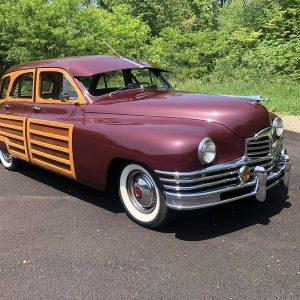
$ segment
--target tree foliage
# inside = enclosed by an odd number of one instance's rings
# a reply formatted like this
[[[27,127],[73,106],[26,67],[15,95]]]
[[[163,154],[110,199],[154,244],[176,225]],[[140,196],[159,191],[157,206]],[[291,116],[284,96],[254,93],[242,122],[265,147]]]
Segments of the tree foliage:
[[[0,62],[2,70],[13,64],[31,60],[53,57],[98,54],[114,54],[99,38],[104,37],[120,54],[130,57],[148,59],[173,71],[178,76],[200,78],[204,81],[213,81],[220,82],[238,79],[255,80],[300,80],[300,0],[234,0],[228,1],[210,0],[44,0],[0,0],[0,27]]]
[[[107,39],[118,51],[132,57],[139,57],[144,51],[145,45],[149,43],[149,26],[141,21],[139,17],[130,16],[131,10],[126,6],[115,6],[112,12],[92,5],[85,6],[80,0],[15,0],[13,1],[6,1],[0,4],[1,17],[0,20],[0,25],[2,29],[0,33],[0,63],[4,68],[9,65],[21,62],[46,58],[81,55],[106,54],[113,54],[101,40],[100,37]]]

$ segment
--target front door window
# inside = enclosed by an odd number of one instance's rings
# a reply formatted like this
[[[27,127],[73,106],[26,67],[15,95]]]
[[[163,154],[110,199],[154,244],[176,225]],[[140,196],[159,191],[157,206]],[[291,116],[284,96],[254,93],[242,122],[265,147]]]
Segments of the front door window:
[[[41,83],[40,92],[40,97],[44,100],[50,99],[53,100],[61,100],[62,95],[67,96],[69,100],[77,100],[78,96],[77,92],[75,90],[72,85],[63,73],[50,71],[48,72],[41,72],[40,75],[40,85]]]

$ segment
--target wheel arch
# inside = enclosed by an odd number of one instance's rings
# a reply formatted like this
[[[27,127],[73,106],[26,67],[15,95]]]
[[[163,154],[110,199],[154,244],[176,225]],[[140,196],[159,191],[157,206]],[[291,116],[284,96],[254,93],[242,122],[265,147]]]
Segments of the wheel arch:
[[[106,190],[110,190],[113,189],[118,188],[118,184],[119,176],[121,172],[124,167],[130,164],[136,164],[141,166],[145,168],[153,177],[156,182],[156,183],[161,189],[161,185],[155,172],[152,168],[143,162],[122,157],[114,157],[110,162],[107,169],[106,174]]]

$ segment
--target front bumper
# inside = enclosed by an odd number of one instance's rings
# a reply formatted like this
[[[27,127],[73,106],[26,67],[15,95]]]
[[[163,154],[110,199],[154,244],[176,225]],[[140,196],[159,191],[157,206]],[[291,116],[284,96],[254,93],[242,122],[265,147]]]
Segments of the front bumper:
[[[263,159],[247,160],[244,158],[223,164],[215,165],[204,170],[186,173],[156,171],[162,184],[167,206],[172,209],[179,210],[190,210],[219,205],[252,196],[256,196],[257,200],[261,202],[265,201],[267,190],[281,182],[288,188],[289,184],[291,164],[290,159],[285,150],[278,154],[269,156]],[[238,175],[239,169],[244,166],[249,166],[252,174],[251,178],[245,184],[240,180]]]

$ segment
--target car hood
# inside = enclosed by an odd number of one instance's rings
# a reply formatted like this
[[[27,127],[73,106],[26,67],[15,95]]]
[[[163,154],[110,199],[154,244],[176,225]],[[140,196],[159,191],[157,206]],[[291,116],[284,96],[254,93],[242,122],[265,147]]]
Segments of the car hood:
[[[268,111],[261,105],[254,101],[250,101],[238,98],[216,95],[193,93],[180,92],[171,90],[149,89],[138,89],[117,92],[110,95],[92,98],[92,104],[88,105],[86,112],[91,113],[122,115],[132,115],[154,117],[179,118],[182,119],[192,119],[218,123],[228,128],[240,137],[245,138],[254,136],[258,132],[263,129],[270,126],[270,119]]]

